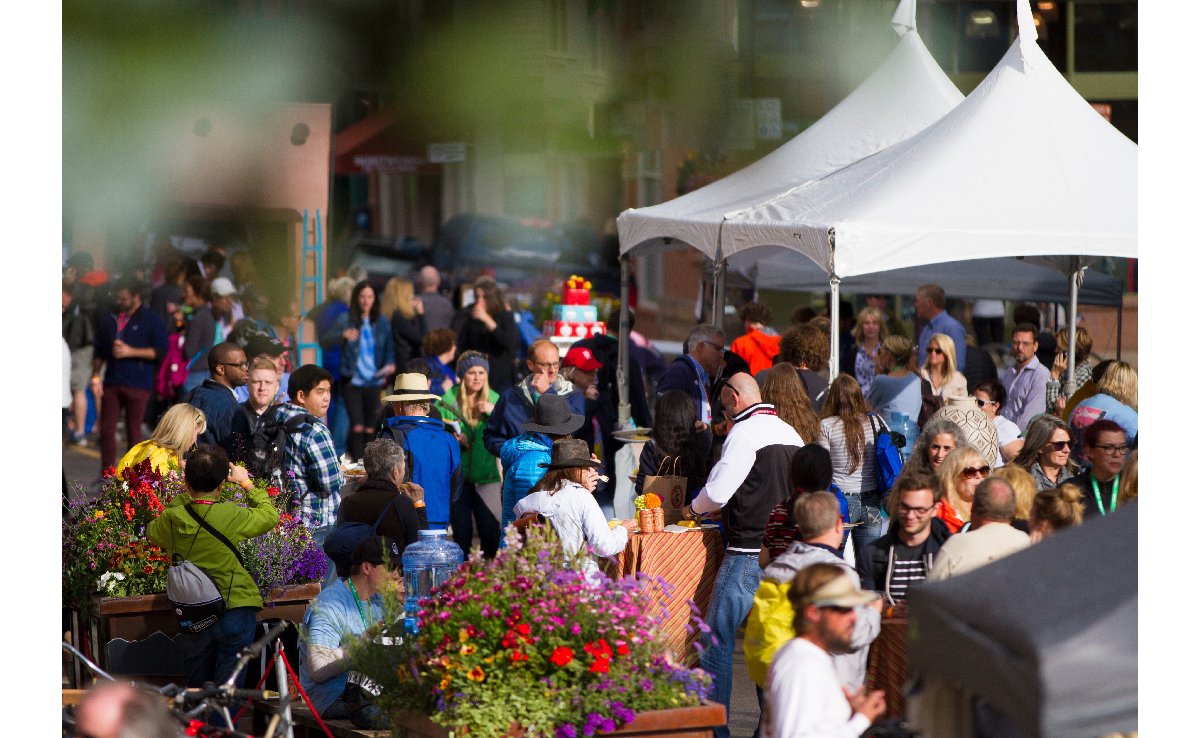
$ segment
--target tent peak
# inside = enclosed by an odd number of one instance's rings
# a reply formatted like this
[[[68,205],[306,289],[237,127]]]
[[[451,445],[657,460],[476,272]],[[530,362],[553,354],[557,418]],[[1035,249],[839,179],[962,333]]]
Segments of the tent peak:
[[[1018,32],[1018,37],[1017,41],[1021,48],[1021,54],[1024,71],[1030,71],[1029,57],[1032,50],[1030,46],[1036,48],[1037,42],[1037,32],[1030,4],[1031,0],[1016,0],[1016,9]]]
[[[915,31],[916,27],[915,14],[916,16],[916,0],[900,0],[899,4],[890,22],[897,34],[903,37],[908,32]]]

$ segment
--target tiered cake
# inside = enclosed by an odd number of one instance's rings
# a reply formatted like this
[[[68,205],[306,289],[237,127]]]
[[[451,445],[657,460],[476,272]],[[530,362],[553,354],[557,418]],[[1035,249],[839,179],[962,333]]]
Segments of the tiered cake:
[[[544,336],[553,339],[573,341],[596,335],[603,335],[606,331],[605,323],[597,320],[597,308],[590,304],[591,283],[579,276],[573,275],[563,282],[562,302],[553,306],[552,319],[544,322],[543,331]]]

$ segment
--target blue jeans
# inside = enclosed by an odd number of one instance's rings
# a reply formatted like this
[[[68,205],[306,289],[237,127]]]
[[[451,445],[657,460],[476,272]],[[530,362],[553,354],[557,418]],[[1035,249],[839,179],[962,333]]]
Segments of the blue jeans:
[[[311,529],[310,533],[317,548],[323,550],[324,542],[335,526],[330,525]],[[322,589],[331,585],[337,580],[336,565],[329,556],[325,554],[327,568],[327,572],[322,584]]]
[[[849,511],[849,523],[860,522],[864,523],[851,529],[851,536],[854,547],[855,562],[862,560],[863,552],[866,546],[882,536],[884,532],[882,516],[880,510],[881,497],[877,491],[871,491],[864,494],[846,494]]]
[[[744,553],[727,551],[715,581],[712,600],[704,621],[712,630],[717,642],[700,654],[699,665],[713,677],[713,693],[711,699],[724,705],[729,715],[732,687],[732,662],[737,630],[750,612],[762,575],[757,559],[757,553]],[[729,738],[728,725],[714,729],[715,738]]]
[[[335,450],[339,457],[346,453],[347,443],[350,426],[349,416],[344,399],[340,393],[335,392],[331,401],[327,414],[330,432],[335,446]]]
[[[200,633],[183,633],[184,663],[187,675],[186,687],[202,687],[207,680],[222,684],[232,673],[239,651],[254,641],[257,608],[252,607],[238,607],[226,611],[216,623]],[[234,686],[244,686],[245,676],[244,671]]]

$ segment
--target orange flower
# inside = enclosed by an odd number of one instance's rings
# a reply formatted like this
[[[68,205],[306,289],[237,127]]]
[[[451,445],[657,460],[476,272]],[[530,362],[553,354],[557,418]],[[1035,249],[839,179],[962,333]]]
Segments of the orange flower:
[[[660,508],[663,502],[659,496],[653,493],[646,493],[645,498],[645,504],[646,508]]]
[[[481,682],[485,679],[485,673],[480,666],[476,666],[467,673],[467,678],[472,681]]]

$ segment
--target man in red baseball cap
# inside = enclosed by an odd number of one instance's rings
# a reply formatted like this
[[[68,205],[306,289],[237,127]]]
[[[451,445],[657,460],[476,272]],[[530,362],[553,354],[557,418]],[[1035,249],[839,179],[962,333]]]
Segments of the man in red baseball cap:
[[[597,428],[596,423],[597,402],[600,393],[597,384],[597,371],[603,366],[590,348],[576,345],[569,349],[563,360],[562,375],[574,384],[577,389],[585,396],[584,411],[585,420],[582,428],[575,434],[576,438],[586,441],[589,449],[594,448],[595,438]]]

